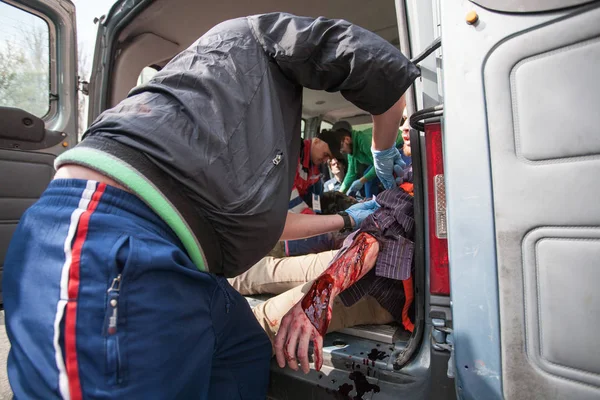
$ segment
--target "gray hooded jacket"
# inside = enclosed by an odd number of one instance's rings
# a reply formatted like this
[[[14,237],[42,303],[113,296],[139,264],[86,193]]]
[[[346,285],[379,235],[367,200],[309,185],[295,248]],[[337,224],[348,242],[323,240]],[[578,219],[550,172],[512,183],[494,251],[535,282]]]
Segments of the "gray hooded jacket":
[[[358,107],[372,114],[381,114],[396,102],[419,74],[418,69],[392,45],[375,34],[342,20],[299,17],[282,13],[273,13],[230,20],[217,25],[171,61],[146,85],[136,88],[117,106],[104,112],[92,125],[79,145],[59,158],[56,164],[75,163],[94,168],[130,188],[169,223],[198,267],[211,272],[234,276],[245,271],[268,252],[279,239],[285,222],[287,207],[299,155],[303,87],[333,92],[340,91],[344,97]],[[135,173],[133,178],[123,170]]]

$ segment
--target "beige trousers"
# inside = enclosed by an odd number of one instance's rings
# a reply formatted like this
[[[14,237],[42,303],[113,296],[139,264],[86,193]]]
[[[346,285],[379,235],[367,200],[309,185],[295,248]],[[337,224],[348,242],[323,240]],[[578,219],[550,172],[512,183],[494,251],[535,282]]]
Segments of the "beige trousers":
[[[301,299],[311,286],[313,280],[326,270],[337,251],[328,251],[320,253],[301,256],[281,258],[265,257],[242,275],[229,280],[230,284],[243,295],[262,294],[276,294],[278,295],[257,306],[253,310],[258,321],[273,341],[281,320],[286,313]],[[394,318],[371,296],[366,296],[350,307],[345,307],[339,298],[335,298],[332,309],[332,318],[327,332],[335,331],[347,327],[369,324],[384,324],[392,322]]]

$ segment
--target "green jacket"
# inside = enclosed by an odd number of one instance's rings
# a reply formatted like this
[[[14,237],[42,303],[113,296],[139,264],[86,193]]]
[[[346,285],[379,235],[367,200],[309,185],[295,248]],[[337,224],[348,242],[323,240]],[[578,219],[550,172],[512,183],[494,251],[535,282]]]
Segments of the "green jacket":
[[[347,156],[348,162],[348,171],[347,171],[343,182],[340,188],[341,192],[345,193],[356,179],[358,179],[358,163],[369,166],[373,166],[373,159],[371,150],[372,142],[372,128],[361,131],[352,131],[353,153]],[[363,176],[368,182],[377,176],[374,167]],[[401,146],[403,142],[401,131],[399,131],[396,141],[396,147]]]

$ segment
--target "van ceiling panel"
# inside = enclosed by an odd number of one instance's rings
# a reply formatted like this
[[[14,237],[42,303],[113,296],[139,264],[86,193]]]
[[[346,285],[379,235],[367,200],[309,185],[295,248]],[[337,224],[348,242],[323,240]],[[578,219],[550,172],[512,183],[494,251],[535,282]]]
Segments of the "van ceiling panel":
[[[256,0],[252,1],[226,0],[210,3],[193,0],[157,0],[150,5],[125,28],[119,38],[120,42],[142,33],[151,32],[168,40],[181,44],[184,48],[188,46],[208,30],[221,21],[233,18],[256,14],[279,11],[283,11],[298,15],[317,17],[322,16],[333,18],[342,18],[357,24],[378,34],[391,42],[397,43],[398,34],[394,2],[387,0],[331,0],[327,1],[319,0],[293,1],[288,4],[277,0]]]
[[[303,117],[307,118],[319,116],[323,116],[327,121],[336,121],[340,119],[346,119],[358,116],[368,115],[364,111],[359,109],[345,99],[339,92],[331,93],[323,91],[318,91],[305,88],[303,94]]]
[[[287,3],[276,0],[258,0],[252,1],[226,0],[210,3],[192,0],[157,0],[152,3],[129,24],[119,35],[119,43],[126,43],[141,34],[150,32],[169,41],[180,44],[179,52],[186,48],[208,30],[221,21],[233,18],[256,14],[279,11],[283,11],[298,15],[317,17],[321,16],[345,19],[374,32],[398,47],[399,43],[396,14],[394,2],[389,0],[316,0],[296,1]],[[365,114],[366,113],[345,100],[340,94],[306,90],[304,104],[305,108],[304,117],[312,117],[322,115],[331,120],[336,120]]]

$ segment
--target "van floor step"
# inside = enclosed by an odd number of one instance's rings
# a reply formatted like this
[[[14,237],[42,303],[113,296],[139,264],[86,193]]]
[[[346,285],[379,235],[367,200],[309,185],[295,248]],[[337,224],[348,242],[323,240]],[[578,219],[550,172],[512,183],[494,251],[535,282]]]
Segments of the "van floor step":
[[[399,354],[405,350],[406,346],[406,342],[400,341],[393,343],[386,343],[367,338],[358,337],[340,332],[333,332],[326,335],[323,345],[323,360],[324,364],[341,369],[345,369],[350,371],[361,370],[368,376],[373,376],[374,371],[385,370],[389,371],[393,370],[393,364],[396,360]]]
[[[338,332],[353,336],[376,341],[387,344],[392,344],[401,341],[407,341],[410,337],[410,332],[405,331],[400,325],[396,323],[381,325],[363,325],[342,329]]]

